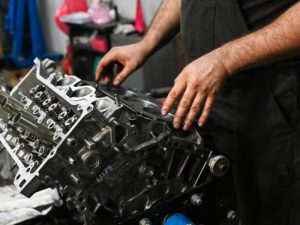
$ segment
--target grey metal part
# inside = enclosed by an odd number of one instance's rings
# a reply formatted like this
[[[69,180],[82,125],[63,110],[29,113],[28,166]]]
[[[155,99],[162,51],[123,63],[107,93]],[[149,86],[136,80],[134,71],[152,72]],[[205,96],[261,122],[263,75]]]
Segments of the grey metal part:
[[[117,87],[109,87],[85,82],[74,76],[61,75],[56,69],[55,64],[49,60],[40,61],[36,58],[35,65],[27,75],[12,91],[9,96],[4,93],[0,94],[0,101],[11,105],[3,104],[2,109],[5,114],[0,121],[0,141],[17,165],[17,172],[14,183],[20,192],[29,197],[43,187],[57,188],[65,198],[67,206],[71,209],[76,208],[86,224],[91,224],[93,218],[101,207],[108,211],[116,218],[125,218],[137,213],[142,213],[163,203],[167,200],[176,198],[197,188],[211,181],[214,177],[209,174],[209,162],[213,155],[212,151],[205,148],[201,137],[194,126],[189,132],[173,130],[172,125],[173,113],[165,117],[160,114],[161,103],[136,91]]]

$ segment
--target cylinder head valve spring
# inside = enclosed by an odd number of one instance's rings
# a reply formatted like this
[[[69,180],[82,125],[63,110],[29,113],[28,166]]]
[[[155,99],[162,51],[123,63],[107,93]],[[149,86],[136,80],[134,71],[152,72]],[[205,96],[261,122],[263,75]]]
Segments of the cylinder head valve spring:
[[[44,144],[42,140],[38,139],[36,140],[35,140],[33,145],[33,149],[38,151],[41,146],[43,146],[43,144]]]
[[[23,128],[17,128],[17,130],[19,133],[21,138],[26,141],[31,142],[35,142],[38,138],[38,137],[26,130],[23,130]]]
[[[29,142],[35,142],[38,138],[38,137],[31,133],[27,131],[26,130],[22,136],[24,139],[25,140]]]
[[[57,118],[60,123],[64,123],[68,118],[67,116],[67,112],[65,111],[61,112],[58,116],[58,118]]]
[[[53,117],[53,118],[58,119],[59,114],[62,112],[62,111],[58,103],[53,103],[55,104],[50,105],[48,109],[49,114]]]
[[[41,92],[45,91],[45,87],[38,85],[30,89],[29,93],[31,96],[35,96],[35,94],[41,91],[43,91]]]
[[[46,93],[44,92],[46,91],[40,91],[36,93],[34,97],[34,98],[38,103],[42,103],[47,97]]]
[[[69,130],[73,125],[76,121],[78,119],[74,116],[66,120],[66,122],[64,124],[65,129]]]
[[[38,156],[41,157],[45,158],[49,155],[50,151],[50,149],[43,145],[38,149]]]

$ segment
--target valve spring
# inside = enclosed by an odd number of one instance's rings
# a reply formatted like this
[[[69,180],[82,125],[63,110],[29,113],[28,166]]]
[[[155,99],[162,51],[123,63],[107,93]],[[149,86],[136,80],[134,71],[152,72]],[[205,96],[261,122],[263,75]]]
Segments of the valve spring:
[[[70,118],[65,121],[64,126],[65,129],[68,130],[71,128],[76,121],[76,116],[75,118],[74,116]]]
[[[73,109],[68,108],[66,111],[68,117],[71,118],[72,115],[73,117],[74,113],[72,110]]]
[[[45,87],[43,86],[38,85],[30,89],[29,94],[30,92],[30,95],[34,96],[35,94],[41,91],[43,91],[41,92],[45,91]]]
[[[40,91],[36,93],[34,97],[37,102],[40,103],[44,102],[46,100],[47,96],[45,92],[46,91]]]
[[[61,112],[58,117],[57,119],[63,126],[65,122],[74,116],[74,114],[72,110],[71,109],[67,109],[67,110]]]
[[[38,138],[38,137],[31,133],[27,131],[25,131],[24,135],[26,140],[30,142],[35,142]]]
[[[44,143],[43,142],[41,139],[37,139],[34,143],[34,148],[35,150],[39,150],[40,147],[43,146]]]
[[[69,117],[68,116],[68,115],[66,111],[61,112],[58,116],[57,119],[59,123],[64,124]]]
[[[56,98],[53,96],[49,98],[47,98],[47,99],[43,101],[42,106],[42,107],[46,108],[50,106],[51,104],[55,102]]]
[[[44,145],[43,145],[39,148],[38,153],[38,155],[39,157],[43,157],[44,158],[48,156],[50,152],[50,149],[48,148]]]
[[[76,116],[73,110],[69,108],[66,110],[67,114],[66,120],[72,118],[73,116],[76,120]]]
[[[48,109],[49,114],[54,118],[57,119],[59,115],[62,111],[59,105],[57,104],[59,103],[55,103],[51,105],[50,106]]]
[[[28,141],[33,142],[38,139],[37,136],[36,136],[33,134],[31,132],[27,138]]]

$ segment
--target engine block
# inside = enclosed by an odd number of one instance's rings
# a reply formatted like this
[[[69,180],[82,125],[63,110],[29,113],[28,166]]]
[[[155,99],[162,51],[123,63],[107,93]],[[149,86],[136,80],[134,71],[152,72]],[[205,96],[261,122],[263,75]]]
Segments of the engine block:
[[[0,139],[2,144],[16,163],[16,174],[14,183],[20,192],[29,197],[38,190],[46,187],[57,188],[64,198],[68,208],[77,210],[86,224],[91,224],[100,209],[107,211],[115,218],[127,218],[150,211],[172,200],[187,194],[192,204],[198,204],[200,199],[195,196],[194,191],[210,182],[216,177],[224,175],[229,167],[229,161],[224,156],[217,156],[205,146],[201,137],[195,126],[188,132],[179,131],[172,128],[173,113],[163,117],[160,112],[161,103],[136,91],[112,86],[108,87],[100,84],[96,85],[83,81],[77,77],[64,75],[57,70],[55,63],[49,60],[40,61],[36,58],[35,65],[27,75],[12,91],[10,95],[0,92],[0,110],[5,113],[0,122]]]

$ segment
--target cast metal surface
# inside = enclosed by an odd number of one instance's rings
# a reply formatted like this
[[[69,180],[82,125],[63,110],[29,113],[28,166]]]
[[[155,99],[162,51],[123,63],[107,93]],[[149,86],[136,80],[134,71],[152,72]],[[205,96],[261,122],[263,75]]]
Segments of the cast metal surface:
[[[5,114],[0,121],[0,138],[1,142],[17,165],[17,172],[14,182],[19,191],[29,197],[37,191],[46,187],[57,188],[65,200],[68,208],[77,210],[86,224],[90,224],[97,213],[100,209],[110,213],[113,218],[127,218],[150,211],[186,194],[187,204],[201,205],[203,200],[202,195],[192,192],[211,182],[214,177],[223,175],[228,169],[229,165],[224,157],[216,157],[213,152],[205,147],[199,134],[194,126],[189,132],[176,131],[172,127],[173,114],[163,117],[160,112],[161,106],[159,102],[136,91],[115,87],[108,87],[100,85],[94,86],[81,80],[74,76],[63,76],[55,70],[55,64],[49,60],[40,61],[36,58],[35,65],[27,75],[12,91],[9,95],[1,92],[0,97],[1,103],[0,108]]]

